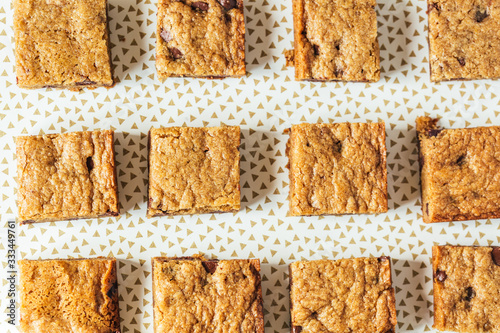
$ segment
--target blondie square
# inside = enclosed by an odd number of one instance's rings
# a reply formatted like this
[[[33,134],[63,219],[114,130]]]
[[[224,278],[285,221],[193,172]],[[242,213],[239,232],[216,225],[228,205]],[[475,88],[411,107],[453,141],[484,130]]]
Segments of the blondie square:
[[[120,333],[120,327],[116,270],[116,260],[112,258],[97,258],[93,259],[55,260],[19,260],[20,276],[20,328],[22,333],[57,332],[87,332]]]
[[[17,83],[21,88],[34,88],[51,87],[77,89],[87,87],[112,86],[113,82],[110,59],[107,21],[106,0],[13,0]]]
[[[429,117],[418,117],[416,122],[419,142],[422,204],[423,219],[425,223],[495,218],[500,217],[500,145],[500,126],[456,129],[440,129],[437,125],[438,119],[433,119]]]
[[[432,250],[434,302],[434,328],[443,331],[454,331],[464,333],[487,332],[500,332],[500,315],[498,310],[500,306],[500,247],[437,246],[433,246]]]
[[[429,40],[431,81],[435,82],[448,80],[467,79],[491,79],[500,77],[500,18],[500,2],[496,0],[428,0]]]
[[[119,210],[114,153],[113,130],[97,130],[90,132],[76,132],[38,136],[28,136],[18,137],[16,141],[17,148],[18,204],[18,216],[21,223],[41,222],[83,218],[91,218],[103,216],[119,216]]]
[[[338,214],[380,213],[387,211],[387,180],[386,161],[385,124],[381,123],[362,123],[309,124],[305,123],[291,126],[290,137],[287,144],[287,153],[289,160],[290,191],[289,195],[290,205],[290,212],[291,216],[308,215]]]
[[[158,333],[163,332],[176,332],[180,333],[199,332],[247,332],[264,333],[261,281],[260,274],[260,263],[259,259],[239,260],[206,260],[201,257],[193,257],[173,258],[157,257],[152,259],[153,283],[154,330]]]
[[[148,217],[167,215],[221,212],[234,212],[240,210],[240,173],[239,162],[240,128],[236,126],[193,128],[187,127],[151,128],[149,135],[149,186]]]
[[[245,28],[243,8],[243,0],[158,0],[156,63],[157,72],[160,79],[172,76],[184,76],[214,78],[231,77],[239,77],[245,75]]]
[[[397,323],[395,303],[395,292],[392,286],[391,263],[389,256],[378,258],[362,258],[334,260],[300,261],[291,263],[289,267],[290,295],[291,333],[306,332],[342,332],[359,333],[374,332],[385,333],[394,332]]]
[[[331,81],[363,81],[374,82],[380,79],[380,68],[379,45],[377,39],[377,21],[375,9],[376,0],[293,0],[294,44],[293,62],[295,66],[295,80]],[[291,64],[291,55],[287,54],[287,64]]]

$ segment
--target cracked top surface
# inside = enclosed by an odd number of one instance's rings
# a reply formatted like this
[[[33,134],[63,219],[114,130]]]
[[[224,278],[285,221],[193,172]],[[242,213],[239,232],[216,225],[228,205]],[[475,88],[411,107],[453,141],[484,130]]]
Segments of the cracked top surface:
[[[392,286],[390,257],[384,257],[379,258],[360,258],[335,260],[300,261],[290,264],[290,297],[292,332],[310,333],[314,332],[339,333],[393,332],[397,322],[396,317],[394,290]]]
[[[181,0],[159,0],[158,7],[156,62],[157,73],[160,78],[172,76],[219,77],[245,75],[245,27],[243,9],[243,0]]]
[[[93,333],[111,333],[120,332],[119,320],[118,293],[116,282],[116,260],[112,258],[97,258],[93,259],[63,260],[19,260],[20,278],[20,317],[20,328],[23,333],[65,333],[70,332]]]
[[[420,155],[423,222],[439,222],[500,217],[500,126],[457,129],[439,129],[436,124],[437,120],[429,117],[417,117],[417,129],[420,147]]]
[[[247,332],[264,333],[260,272],[260,263],[258,259],[242,260],[211,260],[207,261],[197,258],[164,258],[158,257],[152,259],[153,277],[154,325],[156,332]]]
[[[13,5],[15,10],[14,19],[16,66],[18,85],[24,88],[38,88],[47,86],[60,87],[67,87],[77,89],[87,86],[109,86],[113,84],[108,46],[106,0],[14,0]]]
[[[38,222],[80,218],[88,218],[106,215],[119,215],[113,143],[113,130],[100,130],[91,132],[77,132],[36,136],[25,136],[16,138],[18,189],[18,216],[21,222]]]
[[[500,332],[500,314],[498,310],[500,306],[500,248],[490,247],[435,246],[432,250],[434,299],[434,328],[443,331],[455,331],[465,333],[485,332],[496,333]]]
[[[295,75],[296,80],[331,80],[354,81],[378,81],[380,77],[380,69],[379,46],[377,39],[377,21],[374,7],[376,4],[375,0],[293,0],[294,34],[294,53]]]
[[[239,160],[240,130],[238,126],[228,127],[207,127],[203,128],[177,127],[150,129],[149,176],[149,190],[148,217],[169,214],[187,214],[213,212],[237,211],[240,207],[240,188],[239,181],[240,175]]]
[[[387,211],[387,184],[385,130],[385,123],[360,123],[310,124],[304,123],[297,125],[293,125],[290,131],[290,136],[287,146],[287,154],[289,158],[290,192],[290,215],[296,215],[346,214],[363,213],[378,213]]]
[[[500,78],[500,2],[496,0],[428,0],[430,64],[431,74],[431,81],[462,79]]]

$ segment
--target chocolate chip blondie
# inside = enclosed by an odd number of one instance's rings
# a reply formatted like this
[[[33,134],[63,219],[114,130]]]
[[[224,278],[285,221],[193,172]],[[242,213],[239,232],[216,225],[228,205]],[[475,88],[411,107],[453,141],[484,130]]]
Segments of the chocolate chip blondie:
[[[94,259],[42,260],[19,260],[20,278],[20,328],[22,333],[56,332],[87,332],[120,333],[120,326],[116,269],[116,260],[112,258],[94,258]]]
[[[154,332],[208,332],[247,332],[264,333],[264,328],[260,271],[260,263],[259,259],[239,260],[206,260],[201,257],[194,257],[173,258],[157,257],[152,259],[153,279]]]
[[[23,136],[16,139],[17,150],[18,202],[18,217],[22,225],[26,223],[52,221],[82,218],[92,218],[102,216],[119,216],[119,209],[114,154],[113,130],[97,130],[90,132],[76,132],[35,136]]]
[[[45,87],[68,88],[75,90],[85,87],[92,88],[103,86],[109,87],[113,85],[107,23],[107,17],[106,0],[13,0],[17,84],[23,88],[40,88]]]
[[[245,75],[245,28],[243,8],[243,0],[158,0],[158,16],[156,36],[157,41],[156,54],[156,66],[158,75],[160,79],[172,76],[186,76],[212,78],[237,77]]]
[[[428,0],[428,20],[431,81],[437,82],[447,80],[500,78],[500,34],[500,5],[500,1],[478,0]]]
[[[376,0],[293,0],[294,44],[294,52],[286,54],[287,64],[295,63],[295,80],[334,81],[363,81],[374,82],[380,79],[380,67],[379,46],[377,38],[377,21],[375,9]]]
[[[416,121],[419,145],[423,221],[427,223],[493,218],[500,218],[500,145],[500,126],[454,129],[442,129],[437,126],[437,120],[429,117],[418,117]]]
[[[500,247],[437,246],[433,246],[432,252],[434,299],[434,328],[443,331],[454,331],[464,333],[487,332],[500,332],[500,316],[498,310],[500,306]]]
[[[237,125],[236,126],[212,127],[197,128],[187,127],[151,128],[149,135],[149,184],[148,217],[167,215],[221,212],[234,212],[240,210],[240,163],[239,147],[240,143],[240,129]]]
[[[300,124],[291,126],[286,153],[289,159],[290,195],[290,214],[294,216],[303,215],[378,213],[388,211],[385,130],[385,124],[381,123],[370,123]]]
[[[392,286],[391,263],[389,256],[378,258],[363,258],[332,260],[300,261],[289,264],[291,332],[344,332],[359,333],[374,332],[385,333],[394,332],[397,323],[395,303],[395,292]]]

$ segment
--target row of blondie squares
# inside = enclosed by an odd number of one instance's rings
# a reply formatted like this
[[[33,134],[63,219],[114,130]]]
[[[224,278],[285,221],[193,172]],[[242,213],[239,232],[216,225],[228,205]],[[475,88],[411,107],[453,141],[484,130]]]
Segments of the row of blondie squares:
[[[154,332],[264,332],[263,302],[259,259],[207,260],[200,256],[175,258],[159,257],[152,258]],[[291,332],[348,332],[357,333],[376,332],[385,333],[394,332],[397,324],[395,293],[392,284],[391,261],[389,257],[331,260],[299,261],[289,264],[289,277]],[[116,259],[99,257],[94,259],[60,260],[20,260],[21,314],[20,326],[22,332],[75,331],[120,332]],[[473,332],[497,332],[500,327],[498,312],[500,288],[500,247],[471,247],[446,245],[432,247],[432,261],[434,304],[434,328],[442,331]]]
[[[385,124],[381,123],[368,123],[298,124],[290,127],[286,153],[289,159],[289,212],[292,216],[340,214],[384,213],[388,210]],[[108,130],[35,136],[24,136],[16,138],[18,167],[18,216],[21,223],[40,222],[119,215],[113,132]],[[147,217],[170,215],[224,212],[237,212],[240,208],[240,128],[236,126],[218,127],[184,127],[152,128],[149,133],[148,156],[149,176]],[[494,218],[500,217],[500,126],[457,129],[439,129],[436,118],[418,117],[416,121],[419,145],[423,222],[436,222]]]
[[[36,0],[14,0],[14,20],[17,84],[25,88],[58,87],[77,89],[84,87],[113,86],[113,81],[108,32],[107,0],[68,0],[62,1]],[[295,65],[295,80],[340,81],[357,81],[374,82],[380,79],[380,63],[375,0],[293,0],[294,50],[286,51],[287,65]],[[243,0],[158,0],[156,39],[156,68],[159,77],[186,76],[211,78],[238,77],[245,75],[245,29]],[[496,32],[500,27],[500,6],[497,1],[477,3],[469,0],[428,0],[431,81],[494,78],[500,78],[500,37]]]

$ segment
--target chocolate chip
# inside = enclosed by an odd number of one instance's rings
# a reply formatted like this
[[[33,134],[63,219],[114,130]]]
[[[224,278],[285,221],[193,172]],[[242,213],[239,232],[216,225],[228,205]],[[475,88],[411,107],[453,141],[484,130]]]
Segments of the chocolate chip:
[[[445,271],[442,271],[438,269],[435,274],[435,279],[440,282],[444,282],[447,278],[447,273],[446,275]]]
[[[344,73],[343,69],[339,68],[336,68],[334,72],[335,76],[337,77],[341,77]]]
[[[426,215],[429,215],[429,203],[426,203],[425,207],[425,211]]]
[[[192,8],[198,9],[202,11],[208,11],[209,7],[208,3],[199,1],[197,2],[193,2],[191,5]]]
[[[427,135],[430,137],[435,137],[443,130],[441,129],[430,129],[427,131]]]
[[[76,82],[75,85],[80,86],[93,85],[97,83],[93,81],[92,81],[87,78],[88,79],[84,79],[86,80],[80,82]]]
[[[456,164],[460,166],[464,164],[465,162],[465,155],[462,155],[457,159]]]
[[[479,23],[480,23],[486,18],[489,16],[486,10],[482,10],[479,8],[478,7],[476,11],[475,20]]]
[[[493,247],[493,249],[491,253],[492,259],[494,263],[498,266],[500,266],[500,247]]]
[[[340,46],[338,43],[335,47],[338,52],[340,50]]]
[[[179,59],[183,57],[183,53],[178,49],[174,47],[170,47],[169,49],[172,54],[172,57],[175,59]]]
[[[317,55],[315,56],[319,55],[319,46],[317,45],[313,45],[314,53],[314,55]]]
[[[108,291],[107,293],[107,297],[109,298],[113,298],[117,293],[117,283],[115,282]]]
[[[468,287],[466,290],[466,294],[465,299],[466,301],[470,302],[472,298],[473,298],[477,295],[476,294],[473,288],[472,287]]]
[[[235,8],[236,8],[237,5],[236,0],[218,0],[221,5],[227,10],[229,10]]]
[[[433,9],[435,9],[439,11],[438,5],[435,3],[432,3],[428,4],[428,9],[427,13],[428,13]]]
[[[160,33],[160,37],[167,43],[173,40],[173,36],[171,34],[168,30],[162,29]]]
[[[101,215],[102,216],[119,216],[119,213],[114,211],[108,210],[107,210],[105,214]]]
[[[214,260],[211,260],[207,261],[202,261],[202,265],[203,265],[207,273],[213,274],[215,271],[218,265],[218,261]]]
[[[302,332],[302,327],[300,326],[292,326],[292,333],[298,333]]]
[[[391,259],[390,258],[389,256],[382,256],[378,258],[379,263],[380,262],[384,262]]]
[[[88,156],[90,157],[87,157],[86,161],[86,165],[89,172],[89,174],[94,167],[94,165],[93,161],[92,156]]]
[[[461,57],[459,58],[457,58],[457,60],[461,66],[465,66],[466,62],[465,63],[465,58]]]

